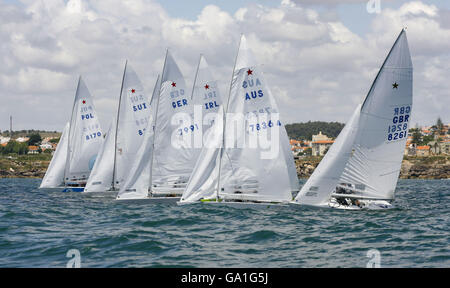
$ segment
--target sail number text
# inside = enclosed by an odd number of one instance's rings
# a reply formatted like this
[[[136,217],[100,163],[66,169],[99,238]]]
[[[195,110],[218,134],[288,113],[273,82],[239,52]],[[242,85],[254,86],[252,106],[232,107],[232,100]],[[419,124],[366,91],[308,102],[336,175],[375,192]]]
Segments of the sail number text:
[[[393,141],[398,140],[404,138],[406,138],[408,133],[408,124],[411,110],[411,106],[400,106],[402,107],[398,107],[394,108],[394,113],[391,124],[388,128],[388,132],[387,139],[389,141]]]

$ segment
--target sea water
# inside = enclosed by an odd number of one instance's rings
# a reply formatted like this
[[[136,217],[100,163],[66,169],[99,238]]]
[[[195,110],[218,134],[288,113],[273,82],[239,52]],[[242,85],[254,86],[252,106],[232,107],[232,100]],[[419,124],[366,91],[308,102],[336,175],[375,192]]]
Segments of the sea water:
[[[64,267],[77,265],[83,267],[365,267],[369,266],[392,267],[450,267],[450,180],[399,180],[396,192],[396,209],[381,211],[348,211],[312,208],[271,210],[238,209],[206,204],[176,206],[116,202],[113,197],[96,197],[77,193],[45,192],[38,189],[41,179],[0,179],[0,267]]]

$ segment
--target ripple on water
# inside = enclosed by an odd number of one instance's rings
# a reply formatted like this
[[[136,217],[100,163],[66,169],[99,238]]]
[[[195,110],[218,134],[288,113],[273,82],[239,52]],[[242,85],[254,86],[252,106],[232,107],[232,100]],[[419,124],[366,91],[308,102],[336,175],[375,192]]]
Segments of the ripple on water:
[[[73,193],[44,192],[37,189],[40,179],[0,179],[0,267],[65,267],[68,260],[66,254],[69,249],[79,249],[82,259],[82,266],[88,267],[365,267],[368,260],[366,253],[370,249],[379,249],[381,256],[381,265],[387,267],[450,267],[449,205],[450,195],[450,180],[427,181],[415,180],[400,180],[396,194],[396,204],[398,208],[387,211],[339,211],[327,209],[290,209],[261,211],[250,209],[238,209],[217,205],[197,205],[175,206],[118,203],[111,196],[95,197]]]

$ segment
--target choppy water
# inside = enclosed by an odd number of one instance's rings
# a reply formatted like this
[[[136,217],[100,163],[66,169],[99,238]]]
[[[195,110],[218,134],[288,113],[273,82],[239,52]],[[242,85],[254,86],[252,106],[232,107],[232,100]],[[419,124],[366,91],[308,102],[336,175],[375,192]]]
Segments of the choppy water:
[[[381,267],[450,267],[450,207],[450,180],[400,180],[397,187],[396,198],[397,209],[386,211],[347,211],[307,209],[297,210],[263,211],[206,205],[171,206],[118,203],[112,198],[89,197],[78,193],[50,193],[37,190],[41,179],[0,179],[0,267],[64,267],[70,259],[65,256],[69,249],[80,250],[82,267],[303,267],[366,267],[368,249],[379,249]]]

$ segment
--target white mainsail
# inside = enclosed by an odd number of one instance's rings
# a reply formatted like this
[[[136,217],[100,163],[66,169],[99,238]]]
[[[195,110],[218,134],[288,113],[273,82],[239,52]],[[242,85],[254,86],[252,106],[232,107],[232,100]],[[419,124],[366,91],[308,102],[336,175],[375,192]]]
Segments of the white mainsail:
[[[198,158],[205,141],[208,141],[206,133],[214,124],[216,120],[218,112],[222,107],[222,100],[217,82],[204,56],[200,54],[200,57],[196,75],[193,87],[192,100],[194,104],[194,116],[201,120],[194,119],[195,124],[200,121],[202,130],[196,131],[198,138],[194,140],[193,145],[196,149],[196,159]]]
[[[154,119],[158,105],[159,94],[161,83],[161,79],[159,75],[158,76],[152,95],[151,105],[152,113],[151,117],[148,122],[143,141],[136,154],[134,163],[130,170],[128,177],[120,189],[117,198],[121,200],[128,199],[143,199],[147,197],[150,185],[150,172],[152,160],[154,140],[154,129],[155,121]]]
[[[201,123],[192,121],[193,117],[193,104],[190,96],[186,88],[186,84],[183,76],[170,52],[168,50],[161,79],[161,86],[159,94],[158,106],[155,118],[155,129],[154,148],[152,160],[151,183],[152,181],[152,193],[160,193],[182,191],[193,169],[196,159],[196,154],[192,144],[193,135],[199,131]],[[171,127],[176,123],[178,125],[175,129]]]
[[[412,64],[405,31],[402,30],[376,77],[364,102],[341,133],[311,177],[304,186],[294,201],[300,204],[317,205],[324,205],[338,188],[343,188],[362,199],[373,199],[388,200],[393,199],[407,137],[412,105]]]
[[[353,147],[354,151],[341,176],[340,183],[351,184],[356,192],[367,198],[382,199],[393,199],[406,143],[411,112],[413,92],[412,93],[413,70],[412,63],[407,41],[406,32],[402,30],[381,68],[362,106],[359,127]]]
[[[221,106],[222,102],[218,86],[217,81],[211,71],[205,57],[201,54],[198,66],[193,88],[192,98],[194,105],[200,105],[202,108],[202,114],[205,115],[209,113],[217,113],[220,106]],[[209,120],[207,124],[203,123],[204,125],[211,126]],[[208,116],[204,118],[208,121]]]
[[[234,200],[244,200],[286,202],[292,200],[290,175],[288,171],[287,159],[284,150],[281,130],[285,129],[279,117],[277,104],[263,78],[262,72],[257,65],[250,50],[247,46],[246,39],[242,35],[233,75],[225,120],[225,149],[205,147],[202,151],[194,172],[180,202],[193,202],[201,199],[211,198],[215,190],[219,197]],[[211,142],[217,144],[223,137],[215,126],[208,134],[213,135]],[[201,173],[212,176],[206,177],[201,175]],[[216,189],[211,187],[217,182]],[[215,176],[217,180],[210,179]]]
[[[69,121],[65,126],[65,127],[61,135],[60,140],[57,146],[53,156],[43,179],[41,183],[40,188],[55,188],[63,185],[64,181],[64,172],[67,159],[68,137],[70,126]]]
[[[87,183],[85,187],[84,192],[104,192],[110,190],[112,182],[113,176],[114,162],[115,140],[115,134],[116,130],[114,120],[108,130],[97,158]]]
[[[115,145],[113,181],[113,188],[118,189],[127,178],[129,172],[134,163],[136,154],[143,141],[146,128],[150,119],[151,114],[150,99],[145,95],[143,86],[139,78],[130,65],[126,62],[125,66],[119,103],[117,122],[115,137]]]
[[[180,202],[194,202],[203,199],[211,199],[217,196],[221,150],[223,139],[223,119],[224,115],[223,106],[219,108],[219,112],[211,128],[207,130],[204,137],[205,141],[204,145],[199,155],[195,166],[180,200]]]
[[[66,166],[64,178],[65,183],[78,184],[84,184],[87,180],[94,165],[96,157],[102,143],[102,134],[101,129],[91,95],[80,75],[75,98],[71,119],[68,142],[68,159]]]

